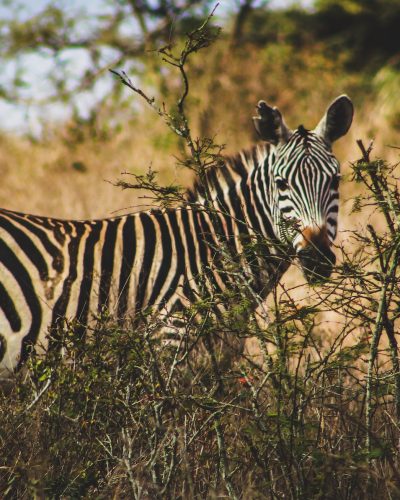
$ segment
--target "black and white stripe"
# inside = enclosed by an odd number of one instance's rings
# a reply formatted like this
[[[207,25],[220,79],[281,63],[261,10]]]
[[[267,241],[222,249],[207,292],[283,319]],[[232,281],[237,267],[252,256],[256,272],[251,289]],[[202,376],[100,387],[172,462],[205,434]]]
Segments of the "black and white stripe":
[[[337,180],[339,165],[331,151],[331,143],[346,132],[351,123],[352,107],[350,100],[342,95],[331,106],[315,131],[307,131],[302,127],[293,132],[287,129],[278,110],[261,102],[255,124],[262,138],[269,142],[225,161],[224,166],[210,169],[207,174],[207,190],[212,199],[207,198],[205,189],[197,181],[187,196],[187,205],[174,209],[156,209],[127,216],[102,220],[76,221],[60,220],[0,210],[0,367],[3,376],[25,360],[31,345],[45,344],[47,333],[55,330],[61,318],[76,319],[84,330],[92,315],[106,310],[118,319],[131,318],[147,307],[166,314],[191,304],[205,293],[223,292],[230,285],[231,276],[224,272],[220,249],[224,249],[243,269],[254,292],[264,298],[287,268],[294,249],[302,243],[304,228],[326,226],[330,243],[335,238],[338,203]],[[204,210],[205,201],[211,205],[212,210]],[[256,250],[248,242],[257,242]],[[301,226],[294,229],[292,220]]]

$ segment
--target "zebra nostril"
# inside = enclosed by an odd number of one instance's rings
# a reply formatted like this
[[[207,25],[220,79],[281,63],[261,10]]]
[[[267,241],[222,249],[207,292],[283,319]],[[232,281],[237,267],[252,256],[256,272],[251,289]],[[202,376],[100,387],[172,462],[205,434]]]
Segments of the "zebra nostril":
[[[320,282],[328,278],[331,274],[336,260],[336,256],[330,248],[326,246],[317,248],[318,247],[308,246],[302,249],[297,253],[304,273],[309,283],[315,283]]]
[[[310,245],[298,251],[298,255],[300,259],[314,260],[315,262],[328,263],[334,265],[336,261],[336,257],[333,251],[327,246],[318,246],[320,247]]]

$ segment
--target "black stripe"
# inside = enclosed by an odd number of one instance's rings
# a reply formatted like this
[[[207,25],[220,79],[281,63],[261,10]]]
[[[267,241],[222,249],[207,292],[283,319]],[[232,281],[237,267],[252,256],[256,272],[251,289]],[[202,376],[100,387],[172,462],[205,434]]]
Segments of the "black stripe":
[[[166,217],[165,213],[158,211],[153,213],[153,217],[157,220],[161,233],[162,259],[153,288],[151,295],[148,301],[148,306],[154,305],[168,276],[169,271],[171,267],[172,255],[172,250],[171,235],[169,232],[168,226],[165,219]]]
[[[235,181],[231,174],[230,170],[228,169],[226,163],[221,169],[221,166],[218,170],[222,175],[224,179],[224,185],[231,187],[235,186]],[[243,168],[242,172],[237,172],[241,175],[243,175],[244,174],[247,178],[247,173],[246,169]],[[234,166],[234,168],[236,164],[237,166],[239,162],[238,161]],[[244,163],[241,163],[242,168]],[[220,180],[218,183],[221,184]]]
[[[262,232],[260,224],[255,212],[254,207],[251,201],[250,190],[248,186],[246,181],[242,181],[241,185],[241,189],[245,201],[246,207],[247,218],[249,219],[250,225],[252,229],[256,234],[259,238],[262,234]],[[252,184],[254,189],[254,179],[252,179]]]
[[[104,221],[107,225],[103,243],[101,261],[101,275],[99,289],[99,297],[98,312],[101,312],[104,308],[108,310],[109,304],[111,282],[114,266],[114,259],[117,230],[121,219]]]
[[[16,309],[12,300],[3,284],[0,281],[0,292],[1,302],[0,307],[3,311],[9,324],[10,324],[11,328],[14,332],[18,332],[21,328],[21,319]]]
[[[327,218],[327,223],[331,224],[332,226],[336,227],[337,223],[337,222],[336,218],[330,217]]]
[[[200,241],[202,244],[202,250],[200,254],[201,258],[202,258],[203,270],[209,281],[217,292],[222,292],[221,288],[217,282],[213,270],[221,268],[221,257],[218,253],[218,243],[213,237],[213,233],[210,226],[205,219],[205,215],[203,211],[197,211],[197,217],[193,218],[198,229],[197,233]],[[208,247],[211,253],[211,257],[210,259],[206,249]]]
[[[55,220],[53,220],[54,225],[53,232],[55,238],[58,243],[62,245],[65,243],[65,238],[66,240],[65,233],[61,230],[65,228],[65,224],[61,221]]]
[[[135,311],[138,312],[142,309],[143,305],[148,281],[154,256],[156,241],[154,224],[150,216],[145,213],[140,213],[140,219],[143,227],[144,243],[144,253],[138,282]]]
[[[189,300],[191,304],[194,304],[196,301],[196,297],[192,287],[191,286],[188,279],[187,280],[187,276],[185,276],[183,286],[183,292],[186,298]],[[202,296],[203,299],[206,297]]]
[[[199,271],[197,263],[197,250],[194,243],[194,237],[198,238],[198,235],[194,236],[192,233],[193,229],[190,225],[188,210],[181,210],[181,217],[184,233],[188,254],[191,272],[192,276],[195,278],[199,275]],[[190,214],[193,215],[193,210],[190,210]]]
[[[180,277],[184,274],[185,270],[185,250],[182,241],[181,235],[179,229],[177,218],[177,214],[176,210],[171,210],[168,212],[168,216],[173,233],[173,236],[176,249],[176,269],[174,277],[171,282],[170,286],[160,302],[160,307],[168,302],[168,301],[177,290],[178,284]]]
[[[193,209],[191,213],[196,236],[198,240],[199,254],[201,264],[202,268],[202,276],[199,272],[199,277],[200,285],[202,285],[202,278],[203,274],[211,284],[214,289],[218,288],[217,287],[217,283],[213,274],[209,268],[209,261],[205,236],[202,228],[200,222],[202,218],[202,211],[200,210]],[[202,287],[203,293],[206,294],[203,285]]]
[[[118,308],[118,318],[122,320],[126,313],[130,281],[136,250],[135,224],[133,216],[128,216],[125,221],[122,231],[123,245],[119,283]]]
[[[263,176],[264,172],[260,167],[257,171],[257,175],[254,179],[255,182],[257,182],[258,191],[256,190],[255,195],[253,198],[259,213],[263,216],[263,219],[267,219],[266,218],[265,210],[269,208],[268,205],[267,194],[270,188],[269,184],[269,180],[268,176],[264,175]],[[255,183],[253,189],[256,189],[256,187]],[[266,169],[266,166],[262,167]],[[265,220],[262,221],[265,222]]]
[[[77,263],[80,240],[84,231],[84,224],[82,223],[70,221],[70,225],[75,227],[76,236],[72,236],[68,245],[69,263],[69,268],[68,275],[64,281],[62,291],[53,308],[51,328],[54,328],[59,320],[65,317],[66,312],[68,305],[72,286],[77,277]]]
[[[225,232],[223,223],[219,223],[221,230],[219,236],[225,243],[229,244],[229,240],[232,235],[233,231],[232,222],[230,214],[230,211],[225,199],[224,194],[218,181],[218,179],[215,175],[214,184],[214,188],[217,194],[216,199],[219,206],[219,213],[215,213],[214,217],[218,216],[223,218],[225,222],[227,228]]]
[[[90,298],[93,280],[94,262],[94,254],[95,246],[98,241],[102,227],[102,221],[96,221],[90,225],[90,232],[85,241],[85,249],[83,259],[83,274],[81,280],[79,296],[76,317],[79,322],[79,328],[78,333],[82,333],[87,323],[90,303]]]
[[[242,206],[240,197],[236,196],[232,201],[232,205],[235,213],[235,221],[239,231],[239,237],[243,246],[243,253],[249,265],[255,280],[257,280],[260,273],[256,251],[261,249],[255,247],[256,238],[251,238],[248,228],[248,226],[245,221],[245,215]],[[239,255],[238,250],[235,245],[236,262],[239,262]],[[266,257],[263,252],[263,257]],[[263,245],[263,251],[265,246]],[[259,235],[257,235],[259,240]]]
[[[17,227],[4,217],[0,217],[0,228],[4,229],[15,241],[19,247],[27,256],[38,271],[41,280],[46,282],[49,278],[48,273],[48,266],[42,255],[27,234]]]
[[[233,211],[232,217],[233,223],[237,226],[240,237],[246,236],[247,238],[249,235],[249,231],[242,205],[242,199],[236,191],[231,193],[231,203]],[[236,254],[239,252],[236,246],[236,242],[234,242],[234,249]],[[234,238],[233,231],[232,233],[232,238]]]
[[[337,214],[339,209],[338,205],[334,205],[329,207],[329,214]]]
[[[28,357],[30,347],[33,346],[39,333],[42,319],[42,313],[41,306],[30,276],[27,271],[10,248],[0,239],[0,260],[13,276],[18,283],[24,296],[27,305],[31,314],[31,320],[30,327],[27,334],[23,339],[22,344],[21,355],[19,365]]]
[[[0,334],[0,362],[1,362],[6,352],[7,348],[7,342],[4,336]]]
[[[28,231],[37,236],[44,248],[49,253],[52,258],[52,265],[53,269],[59,273],[63,272],[64,264],[64,259],[62,254],[58,248],[50,241],[46,232],[29,221],[20,214],[11,212],[6,212],[8,216],[12,217],[17,223],[25,227]]]

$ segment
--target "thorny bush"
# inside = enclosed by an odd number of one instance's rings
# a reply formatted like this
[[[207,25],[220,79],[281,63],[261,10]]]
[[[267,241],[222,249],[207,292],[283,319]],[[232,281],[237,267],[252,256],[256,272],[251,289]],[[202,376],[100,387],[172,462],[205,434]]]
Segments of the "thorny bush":
[[[64,325],[46,357],[33,354],[25,371],[17,374],[15,387],[1,401],[1,449],[0,490],[5,498],[51,497],[62,498],[216,498],[227,495],[232,498],[394,498],[400,495],[399,439],[400,389],[396,331],[400,308],[398,265],[400,246],[400,200],[395,169],[381,160],[371,161],[366,151],[363,159],[353,165],[354,181],[363,185],[365,194],[356,198],[354,209],[366,206],[382,214],[383,230],[367,226],[364,232],[347,235],[358,243],[351,255],[341,247],[341,263],[329,282],[312,290],[313,300],[300,306],[281,285],[276,286],[269,322],[261,323],[252,309],[245,290],[195,303],[184,318],[187,327],[180,348],[163,344],[155,333],[157,326],[148,316],[141,326],[117,326],[109,317],[101,316],[86,337],[77,336],[74,325]],[[244,354],[239,356],[235,346],[225,342],[235,337],[257,337],[260,346],[257,358]],[[230,300],[232,313],[218,320],[211,314],[214,300]],[[335,323],[322,320],[325,311],[336,311]],[[199,314],[203,321],[192,321]]]

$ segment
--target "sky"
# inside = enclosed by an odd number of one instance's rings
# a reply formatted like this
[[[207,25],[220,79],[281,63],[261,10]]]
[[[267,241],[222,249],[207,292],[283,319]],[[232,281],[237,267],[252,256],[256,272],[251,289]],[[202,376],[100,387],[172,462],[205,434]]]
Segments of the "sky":
[[[45,106],[41,105],[13,103],[0,99],[0,117],[2,117],[0,128],[13,133],[24,133],[28,132],[34,135],[40,135],[43,120],[56,122],[65,120],[71,112],[71,107],[60,103],[53,103]],[[51,58],[37,54],[31,54],[12,61],[2,61],[2,70],[0,74],[0,87],[13,78],[18,67],[23,68],[26,78],[26,85],[20,89],[21,93],[26,100],[30,100],[33,96],[39,101],[45,99],[51,91],[47,76],[49,71],[58,71]],[[39,13],[49,4],[63,6],[65,11],[74,12],[83,7],[90,21],[90,16],[99,12],[106,13],[109,8],[110,0],[91,0],[90,2],[83,0],[0,0],[0,19],[5,21],[13,19],[17,16],[19,20],[24,20]],[[91,107],[111,90],[111,74],[110,79],[105,78],[93,89],[76,97],[75,104],[83,116],[88,113]],[[74,50],[70,53],[66,52],[59,62],[70,68],[71,79],[69,84],[73,85],[73,75],[82,74],[88,62],[87,53],[83,50]],[[313,0],[269,0],[269,8],[284,8],[292,4],[297,4],[309,9]],[[227,17],[232,9],[237,4],[237,0],[219,0],[217,15],[223,19]],[[83,29],[89,29],[88,24],[82,23]],[[113,60],[113,54],[109,54],[109,60]],[[105,53],[105,64],[108,60]]]

